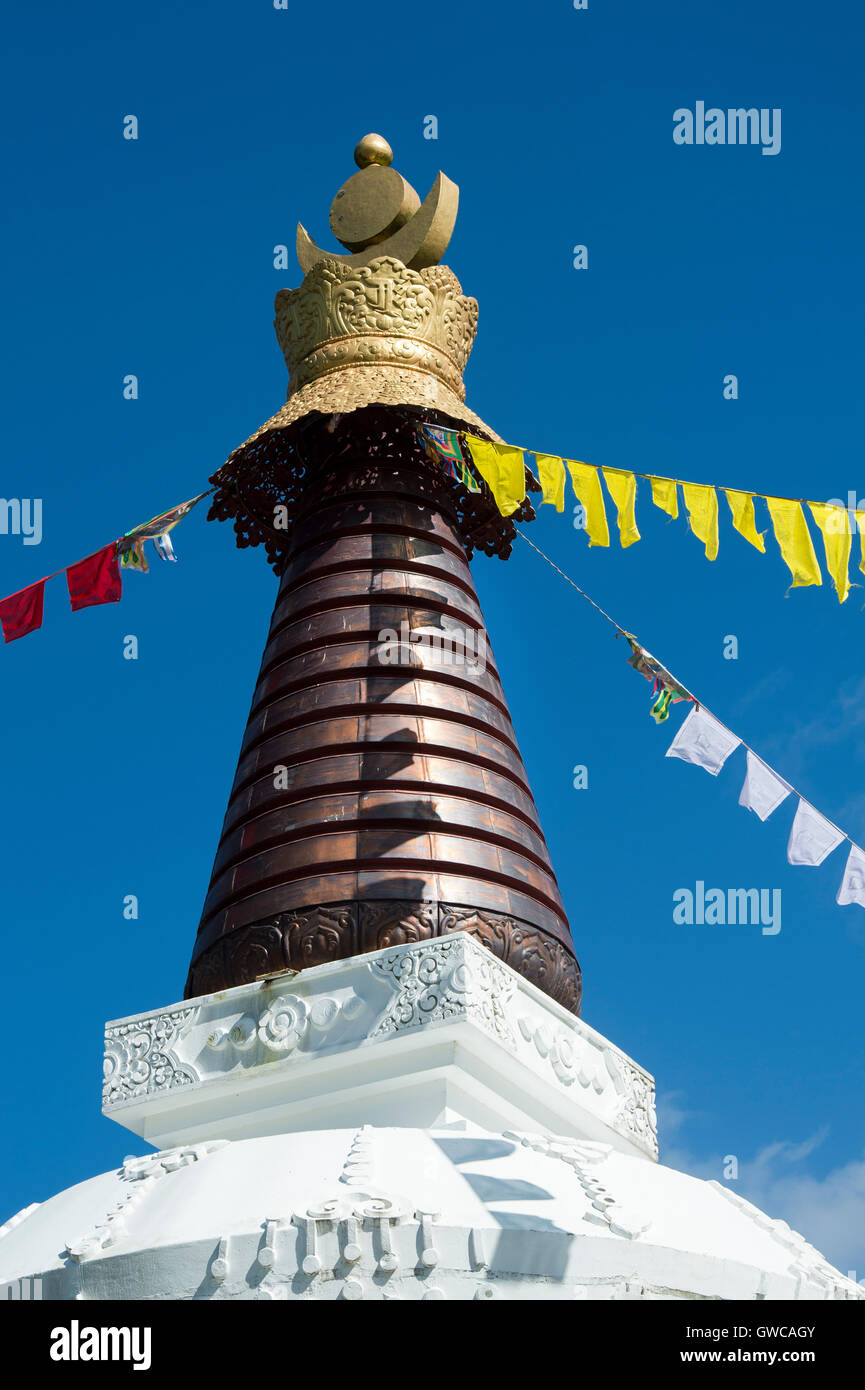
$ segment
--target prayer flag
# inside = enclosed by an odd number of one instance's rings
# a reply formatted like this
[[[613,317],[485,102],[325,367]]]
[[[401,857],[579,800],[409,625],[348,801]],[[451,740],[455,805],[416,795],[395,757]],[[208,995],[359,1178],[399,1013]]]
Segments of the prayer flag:
[[[463,486],[471,493],[479,494],[481,491],[481,485],[475,477],[468,463],[463,462],[461,469],[461,473],[460,480]]]
[[[851,846],[842,881],[835,899],[839,905],[849,905],[855,903],[865,908],[865,852],[855,844]]]
[[[747,754],[747,771],[739,799],[739,804],[755,812],[761,821],[765,821],[791,792],[790,786],[780,778],[757,756],[748,749]]]
[[[441,467],[444,473],[472,493],[480,493],[481,487],[468,464],[460,444],[459,432],[427,424],[421,424],[417,429],[426,454]]]
[[[827,857],[845,839],[844,834],[801,797],[789,838],[787,858],[790,865],[810,866],[815,867],[821,865]]]
[[[821,585],[823,581],[811,538],[800,503],[790,499],[765,497],[774,526],[774,532],[784,560],[792,574],[791,588],[812,585]]]
[[[704,543],[706,558],[713,562],[717,556],[719,543],[718,538],[718,513],[717,496],[714,487],[687,483],[682,483],[683,495],[689,515],[689,521],[693,534]]]
[[[143,573],[147,573],[149,568],[144,549],[144,541],[151,538],[155,541],[164,536],[186,516],[207,493],[202,493],[137,527],[125,534],[117,544],[117,551],[121,566],[140,570]],[[170,543],[165,547],[155,546],[162,559],[177,559]]]
[[[177,558],[169,533],[167,531],[153,538],[154,546],[161,559],[165,561],[176,562]]]
[[[603,467],[602,472],[609,491],[617,509],[617,517],[621,544],[624,549],[640,539],[640,534],[636,524],[635,513],[636,481],[634,473]]]
[[[437,459],[449,459],[457,463],[461,463],[463,458],[459,443],[459,432],[427,424],[419,424],[418,431],[426,452],[431,456]]]
[[[557,457],[536,453],[539,478],[543,491],[542,502],[554,505],[558,513],[562,513],[564,509],[564,496],[565,470],[563,460]]]
[[[119,601],[121,597],[122,583],[117,555],[116,544],[112,543],[93,555],[68,568],[66,572],[71,606],[74,611],[90,606]]]
[[[731,511],[734,528],[750,543],[762,553],[765,553],[765,544],[762,533],[757,532],[755,518],[753,494],[734,490],[726,489],[725,494]]]
[[[851,588],[848,570],[852,539],[847,509],[836,505],[809,503],[809,508],[822,534],[827,566],[840,602],[845,602]]]
[[[585,516],[585,528],[589,536],[589,545],[609,546],[609,534],[604,501],[597,468],[578,461],[566,460],[576,495],[583,508]]]
[[[678,501],[677,484],[675,480],[662,478],[650,477],[650,483],[653,503],[674,519],[678,517]]]
[[[649,712],[657,724],[663,722],[668,718],[670,704],[693,699],[689,692],[676,682],[673,676],[647,650],[643,648],[632,634],[624,633],[632,651],[629,664],[653,683],[653,703]]]
[[[516,447],[483,440],[466,434],[466,440],[473,462],[489,487],[500,513],[505,516],[510,516],[519,508],[526,495],[524,451]]]
[[[16,640],[41,627],[43,615],[44,579],[5,599],[0,602],[0,616],[5,644]]]
[[[712,775],[717,776],[728,757],[740,743],[740,739],[702,708],[695,708],[684,721],[666,754],[667,757],[678,757],[685,761],[702,767]]]
[[[117,551],[120,565],[124,568],[131,568],[143,573],[149,573],[149,565],[144,550],[144,538],[138,537],[126,536],[117,542]]]

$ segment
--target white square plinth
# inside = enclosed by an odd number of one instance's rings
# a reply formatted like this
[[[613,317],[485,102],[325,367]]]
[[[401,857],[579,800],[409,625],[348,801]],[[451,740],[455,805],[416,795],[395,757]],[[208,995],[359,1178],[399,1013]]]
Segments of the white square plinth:
[[[449,937],[413,943],[266,979],[106,1024],[103,1112],[159,1148],[213,1139],[236,1139],[293,1131],[361,1125],[428,1127],[467,1120],[491,1130],[510,1128],[606,1142],[623,1152],[657,1160],[653,1078],[627,1056],[462,932]]]

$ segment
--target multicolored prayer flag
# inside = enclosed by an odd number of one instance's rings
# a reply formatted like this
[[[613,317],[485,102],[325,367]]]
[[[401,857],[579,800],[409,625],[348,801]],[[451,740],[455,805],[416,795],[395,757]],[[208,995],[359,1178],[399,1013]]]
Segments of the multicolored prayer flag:
[[[124,568],[134,569],[146,574],[150,568],[144,552],[144,539],[132,540],[125,537],[117,542],[116,549],[120,565]]]
[[[144,551],[144,541],[151,538],[161,559],[173,561],[177,559],[167,533],[177,525],[207,493],[202,493],[126,533],[117,543],[117,552],[121,566],[138,570],[143,573],[148,572],[149,567]]]
[[[462,485],[470,492],[479,493],[481,489],[462,453],[458,431],[423,423],[418,426],[419,435],[426,453],[435,462],[441,464],[446,475]]]
[[[632,651],[629,664],[653,683],[652,693],[655,697],[649,713],[657,724],[663,722],[668,718],[670,704],[685,700],[693,701],[694,697],[683,687],[674,678],[647,650],[643,648],[632,634],[624,633]]]

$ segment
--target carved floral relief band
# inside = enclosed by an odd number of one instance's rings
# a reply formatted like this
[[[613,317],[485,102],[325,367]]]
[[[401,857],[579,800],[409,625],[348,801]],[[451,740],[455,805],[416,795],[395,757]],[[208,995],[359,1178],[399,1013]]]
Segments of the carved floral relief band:
[[[194,957],[186,990],[187,997],[197,997],[285,970],[297,970],[397,945],[445,937],[454,932],[465,932],[567,1009],[578,1015],[582,986],[579,966],[571,951],[530,924],[469,907],[444,904],[368,900],[362,902],[324,905],[251,926],[230,939],[217,941]]]

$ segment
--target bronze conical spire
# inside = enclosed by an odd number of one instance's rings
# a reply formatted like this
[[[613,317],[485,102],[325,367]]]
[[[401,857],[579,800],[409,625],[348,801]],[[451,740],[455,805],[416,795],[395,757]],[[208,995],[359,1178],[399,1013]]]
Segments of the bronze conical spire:
[[[462,371],[473,341],[477,310],[448,270],[425,259],[444,250],[456,212],[457,189],[440,175],[425,204],[389,166],[389,148],[380,137],[365,137],[355,154],[361,169],[336,197],[331,221],[354,251],[346,257],[320,251],[303,230],[306,276],[300,290],[277,295],[277,330],[290,372],[289,405],[235,452],[217,475],[212,516],[234,518],[239,545],[264,543],[281,581],[190,969],[186,995],[200,995],[272,974],[456,931],[466,931],[572,1011],[579,1012],[581,975],[467,561],[475,549],[507,557],[517,521],[534,517],[528,499],[511,519],[501,517],[487,492],[472,493],[425,454],[416,427],[421,420],[493,435],[463,404]],[[397,239],[406,256],[414,244],[414,269],[391,253]],[[445,189],[450,210],[442,220],[436,190]]]

